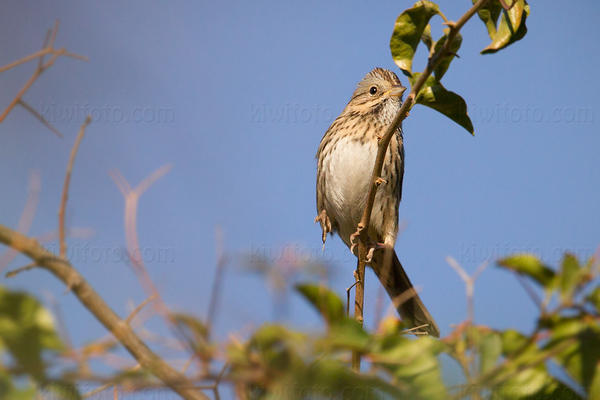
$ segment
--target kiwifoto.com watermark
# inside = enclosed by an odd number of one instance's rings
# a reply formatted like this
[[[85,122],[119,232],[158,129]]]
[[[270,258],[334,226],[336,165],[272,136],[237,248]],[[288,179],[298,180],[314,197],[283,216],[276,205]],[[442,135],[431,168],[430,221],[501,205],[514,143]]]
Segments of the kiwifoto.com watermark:
[[[331,109],[317,104],[309,105],[305,105],[297,103],[289,103],[274,105],[264,103],[260,104],[250,104],[250,122],[260,124],[314,124],[329,123],[333,121],[336,116],[341,110],[337,110],[337,113]]]
[[[578,105],[567,105],[544,107],[529,104],[523,105],[510,104],[506,102],[493,105],[480,106],[476,104],[468,105],[468,112],[474,123],[484,124],[495,123],[509,123],[513,124],[520,123],[581,124],[592,124],[595,120],[594,110],[592,106]]]
[[[34,107],[49,123],[68,123],[72,122],[79,123],[84,120],[89,115],[94,123],[119,124],[146,124],[150,125],[157,124],[171,124],[175,122],[175,112],[174,107],[149,105],[142,105],[129,107],[120,105],[104,104],[69,104],[43,103],[34,105]]]
[[[584,105],[565,105],[547,106],[510,104],[505,102],[492,105],[486,105],[468,104],[468,113],[474,124],[509,124],[526,123],[541,124],[590,125],[595,122],[595,111],[593,107]],[[250,123],[277,125],[300,124],[329,125],[341,111],[341,109],[334,110],[328,107],[316,104],[309,105],[296,103],[270,104],[261,103],[250,105],[249,112]]]
[[[459,263],[468,265],[481,263],[485,261],[494,261],[513,254],[528,253],[533,254],[544,260],[552,261],[560,259],[567,253],[573,254],[581,260],[585,260],[594,254],[596,248],[584,247],[580,247],[570,248],[562,246],[544,246],[521,244],[520,245],[507,242],[500,242],[490,245],[481,245],[474,243],[465,243],[460,246],[457,253],[451,254]]]
[[[108,244],[104,245],[95,244],[85,242],[70,244],[67,248],[67,257],[73,264],[82,263],[97,263],[101,264],[108,263],[131,263],[131,255],[125,245],[112,245]],[[175,248],[171,246],[147,246],[139,248],[134,256],[146,264],[172,264],[176,262],[176,255]],[[47,246],[48,250],[58,253],[58,244],[55,244]]]

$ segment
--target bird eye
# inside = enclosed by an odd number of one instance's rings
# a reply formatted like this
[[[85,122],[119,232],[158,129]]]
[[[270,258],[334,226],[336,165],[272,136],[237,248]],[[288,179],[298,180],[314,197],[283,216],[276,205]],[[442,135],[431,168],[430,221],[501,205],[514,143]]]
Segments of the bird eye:
[[[377,92],[377,87],[373,86],[369,89],[369,93],[372,95],[375,95]]]

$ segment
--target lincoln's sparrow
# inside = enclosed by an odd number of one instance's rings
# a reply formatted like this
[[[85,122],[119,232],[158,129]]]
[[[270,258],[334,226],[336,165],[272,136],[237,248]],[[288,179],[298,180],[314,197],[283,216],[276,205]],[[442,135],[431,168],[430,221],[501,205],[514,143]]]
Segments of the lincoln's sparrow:
[[[359,83],[348,104],[328,129],[322,139],[316,156],[318,160],[317,183],[317,220],[321,223],[324,243],[328,232],[337,232],[346,245],[352,248],[353,234],[356,230],[365,206],[378,146],[378,141],[401,107],[401,97],[405,89],[396,75],[388,70],[377,68],[367,74]],[[393,248],[398,230],[398,209],[401,198],[404,167],[404,153],[401,127],[390,141],[382,172],[383,183],[377,190],[368,233],[369,238],[377,241],[384,250],[375,250],[370,264],[391,298],[404,321],[412,327],[425,325],[421,330],[438,337],[440,332],[432,317],[416,293]]]

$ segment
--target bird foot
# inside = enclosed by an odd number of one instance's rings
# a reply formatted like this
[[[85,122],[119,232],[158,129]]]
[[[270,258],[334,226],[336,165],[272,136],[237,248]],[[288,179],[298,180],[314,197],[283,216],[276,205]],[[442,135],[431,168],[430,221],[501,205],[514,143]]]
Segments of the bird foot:
[[[368,249],[366,258],[366,262],[369,263],[371,262],[374,254],[375,250],[383,249],[387,248],[386,244],[377,242],[376,243],[372,243],[368,244]]]
[[[388,248],[385,243],[373,242],[366,243],[367,251],[365,262],[370,263],[372,260],[375,250]],[[356,251],[358,244],[357,238],[358,239],[360,235],[361,229],[357,229],[357,231],[350,236],[350,242],[351,244],[350,249],[353,254],[358,255]]]
[[[315,223],[319,222],[321,226],[322,232],[322,240],[324,246],[327,237],[327,233],[329,233],[332,231],[332,227],[331,222],[324,208],[317,216],[314,221]]]

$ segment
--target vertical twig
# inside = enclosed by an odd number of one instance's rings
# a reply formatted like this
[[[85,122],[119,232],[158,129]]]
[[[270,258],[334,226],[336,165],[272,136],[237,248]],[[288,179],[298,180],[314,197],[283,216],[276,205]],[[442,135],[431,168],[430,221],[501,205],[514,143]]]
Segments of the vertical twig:
[[[66,207],[72,172],[74,161],[79,147],[85,133],[85,130],[91,121],[91,117],[88,115],[81,126],[71,151],[66,171],[58,216],[59,222],[59,242],[60,250],[59,254],[61,258],[66,258],[67,249],[66,240],[65,217]]]
[[[447,256],[446,260],[450,266],[454,269],[465,284],[465,289],[467,301],[467,314],[468,322],[472,323],[474,319],[474,302],[473,298],[474,294],[474,285],[476,280],[486,267],[487,267],[488,263],[487,261],[481,264],[473,274],[474,275],[470,276],[466,272],[460,265],[453,257]]]
[[[355,287],[355,307],[354,316],[356,321],[362,326],[364,321],[363,311],[364,305],[364,293],[365,271],[366,264],[365,262],[367,255],[367,248],[361,240],[358,245],[358,252],[357,267],[354,274],[356,286]],[[353,350],[352,355],[352,367],[356,372],[360,371],[361,356],[359,352]]]
[[[41,180],[39,171],[33,170],[30,174],[29,179],[27,199],[17,225],[17,231],[24,234],[28,232],[33,222],[33,221],[39,200],[39,196],[41,189]],[[4,270],[14,259],[18,255],[17,251],[11,248],[9,248],[0,255],[0,271]]]
[[[207,321],[208,329],[207,340],[209,340],[213,329],[213,326],[218,304],[218,301],[221,289],[224,270],[227,261],[224,250],[223,241],[223,232],[220,227],[216,227],[215,233],[216,247],[217,262],[215,274],[211,291],[210,300],[207,313]]]

